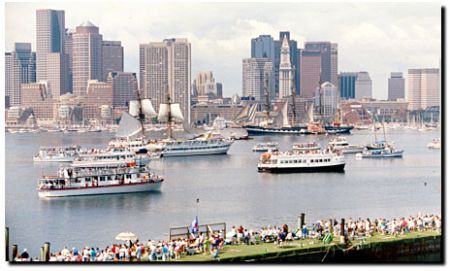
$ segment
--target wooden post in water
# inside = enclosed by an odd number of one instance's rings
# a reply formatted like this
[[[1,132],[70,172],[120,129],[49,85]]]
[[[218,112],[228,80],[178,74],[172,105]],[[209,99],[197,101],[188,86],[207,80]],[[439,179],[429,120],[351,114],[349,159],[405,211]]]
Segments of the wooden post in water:
[[[44,245],[44,261],[47,261],[45,262],[49,261],[50,257],[50,244],[49,242],[45,242]]]
[[[334,228],[333,221],[334,223],[333,219],[329,219],[329,232],[330,234],[334,234],[333,229]]]
[[[12,248],[12,257],[11,261],[15,261],[16,258],[18,254],[18,247],[17,245],[13,245]]]
[[[45,260],[44,248],[42,245],[40,249],[40,254],[39,261],[44,262]]]
[[[341,218],[341,224],[340,226],[341,230],[340,237],[340,241],[343,245],[345,242],[345,237],[344,233],[345,227],[345,219],[343,218]]]
[[[5,227],[5,259],[8,263],[9,261],[9,227]]]

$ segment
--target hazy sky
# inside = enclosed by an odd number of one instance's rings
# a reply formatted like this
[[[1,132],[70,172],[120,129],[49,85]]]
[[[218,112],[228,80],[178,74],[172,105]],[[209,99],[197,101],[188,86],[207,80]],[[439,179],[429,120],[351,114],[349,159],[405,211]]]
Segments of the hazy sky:
[[[11,51],[14,42],[32,42],[34,51],[36,41],[35,10],[39,8],[65,9],[66,28],[74,28],[84,21],[89,20],[99,27],[104,40],[121,40],[125,50],[125,71],[138,72],[139,62],[139,44],[174,37],[186,37],[191,42],[192,54],[192,78],[200,70],[212,70],[217,81],[223,83],[225,95],[230,96],[235,93],[241,94],[242,82],[242,59],[250,56],[250,39],[262,34],[269,34],[278,39],[278,31],[291,31],[291,39],[298,40],[298,46],[302,49],[304,41],[330,41],[338,43],[338,71],[368,71],[373,81],[373,93],[375,98],[387,99],[387,80],[391,71],[403,71],[406,78],[407,68],[439,67],[441,40],[440,8],[439,3],[285,3],[192,3],[98,2],[91,1],[79,3],[7,3],[5,7],[5,40],[6,51]]]

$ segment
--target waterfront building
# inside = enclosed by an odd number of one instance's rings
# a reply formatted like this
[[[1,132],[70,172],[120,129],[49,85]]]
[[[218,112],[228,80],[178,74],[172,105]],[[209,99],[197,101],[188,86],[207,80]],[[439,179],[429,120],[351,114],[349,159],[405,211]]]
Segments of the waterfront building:
[[[72,34],[73,40],[73,93],[78,96],[86,95],[88,80],[102,80],[102,57],[103,59],[102,50],[102,36],[99,32],[99,28],[88,21],[76,27],[76,32]]]
[[[113,104],[113,89],[111,83],[101,82],[97,80],[89,80],[87,87],[87,92],[85,96],[83,114],[85,120],[94,121],[99,121],[102,117],[101,112],[103,106],[106,106],[112,108]]]
[[[416,110],[425,109],[432,106],[440,106],[440,82],[439,69],[429,68],[431,69],[408,69],[408,94],[407,99],[409,103],[409,110]]]
[[[372,81],[370,77],[368,72],[363,71],[358,73],[357,79],[355,83],[355,99],[370,98],[372,97]]]
[[[314,51],[300,50],[299,54],[300,58],[299,62],[300,62],[300,97],[305,98],[313,98],[314,96],[315,90],[319,87],[319,83],[321,79],[321,71],[322,67],[321,52],[319,51]]]
[[[339,87],[340,97],[342,99],[355,99],[355,90],[356,86],[355,84],[357,79],[358,73],[354,72],[340,72],[338,76]]]
[[[212,124],[215,118],[222,117],[226,120],[233,121],[243,109],[244,105],[234,103],[230,104],[221,104],[203,103],[199,103],[192,106],[192,121],[197,124]]]
[[[119,107],[124,107],[128,106],[130,100],[132,100],[138,90],[138,85],[137,80],[136,73],[126,72],[110,72],[106,81],[112,85],[113,99],[112,105],[114,108]]]
[[[51,96],[49,90],[49,81],[40,81],[40,82],[21,84],[21,107],[25,109],[31,108],[36,120],[44,122],[51,122],[53,119],[53,106],[54,100]]]
[[[177,39],[166,39],[161,42],[152,42],[140,45],[140,88],[143,97],[150,98],[156,111],[159,111],[159,104],[167,102],[167,93],[170,91],[171,102],[180,104],[182,112],[186,120],[190,123],[191,79],[191,45],[187,39],[175,38]]]
[[[405,80],[403,77],[403,73],[401,72],[393,72],[392,71],[391,76],[388,80],[388,100],[392,100],[403,99],[405,98]]]
[[[61,95],[58,100],[54,100],[53,110],[54,114],[54,123],[59,126],[63,127],[71,125],[79,125],[83,124],[83,113],[84,103],[86,96],[76,96],[71,93],[67,93],[63,95]]]
[[[295,74],[292,68],[290,60],[290,51],[288,42],[286,36],[284,36],[283,41],[281,48],[280,60],[279,75],[279,94],[277,98],[282,99],[290,96],[292,92],[293,77]]]
[[[274,41],[274,59],[273,63],[274,73],[274,87],[276,96],[279,96],[280,69],[281,55],[281,49],[284,37],[286,37],[289,45],[289,51],[291,67],[294,73],[294,83],[295,87],[296,95],[300,95],[300,75],[298,51],[297,41],[290,38],[290,31],[279,31],[279,40]]]
[[[378,118],[383,118],[387,121],[402,121],[406,120],[407,113],[408,107],[408,102],[401,99],[393,101],[385,100],[368,99],[366,98],[361,100],[362,108],[371,113],[374,117]]]
[[[338,47],[337,43],[332,43],[327,41],[325,42],[305,42],[304,51],[311,52],[320,52],[321,56],[321,62],[322,82],[329,82],[336,86],[338,85],[337,75],[338,71]]]
[[[39,9],[36,12],[36,81],[48,81],[48,90],[52,97],[58,97],[66,92],[67,92],[67,68],[65,46],[65,14],[63,10]]]
[[[273,73],[273,65],[269,58],[249,58],[243,59],[242,66],[242,88],[244,97],[254,97],[255,100],[259,102],[265,102],[265,91],[264,86],[266,78],[268,82],[268,88],[269,98],[272,99],[275,97],[274,82],[270,80],[274,78]]]
[[[103,72],[102,79],[104,81],[106,81],[110,72],[124,72],[124,49],[122,45],[121,46],[121,41],[102,41],[102,74]]]
[[[8,103],[6,107],[13,106],[20,106],[21,104],[20,84],[25,83],[31,83],[36,81],[36,57],[35,52],[31,51],[31,43],[14,43],[14,52],[5,52],[5,93],[6,99]]]
[[[315,104],[317,111],[321,116],[322,118],[327,119],[333,119],[339,104],[339,93],[337,87],[329,82],[324,82],[321,87],[316,89],[315,94]]]

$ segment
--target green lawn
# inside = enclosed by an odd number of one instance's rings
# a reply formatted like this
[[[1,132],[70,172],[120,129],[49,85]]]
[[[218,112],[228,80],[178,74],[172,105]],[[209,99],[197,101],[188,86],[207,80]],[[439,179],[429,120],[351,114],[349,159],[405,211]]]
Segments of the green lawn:
[[[178,261],[193,261],[191,262],[226,260],[226,259],[235,258],[247,257],[255,255],[260,255],[270,253],[278,253],[280,252],[285,253],[290,251],[303,250],[306,254],[309,249],[316,249],[321,248],[324,250],[331,246],[335,246],[343,247],[339,243],[339,238],[335,238],[330,244],[325,244],[321,241],[315,240],[299,240],[293,241],[280,247],[273,243],[261,243],[257,245],[226,245],[220,252],[218,259],[213,260],[209,253],[205,255],[201,254],[197,254],[192,256],[182,255],[181,259],[176,260]],[[388,235],[382,235],[378,234],[362,240],[353,240],[351,244],[362,244],[366,245],[373,243],[394,241],[395,240],[410,239],[419,237],[434,236],[440,236],[441,234],[434,231],[427,231],[423,232],[415,232],[396,236]]]

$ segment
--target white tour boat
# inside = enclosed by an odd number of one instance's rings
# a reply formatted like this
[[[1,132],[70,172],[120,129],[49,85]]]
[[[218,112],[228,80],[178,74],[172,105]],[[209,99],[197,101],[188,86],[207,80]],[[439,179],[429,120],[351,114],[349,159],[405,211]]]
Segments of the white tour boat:
[[[34,162],[70,162],[74,161],[76,157],[78,157],[81,147],[77,145],[73,146],[69,146],[47,147],[41,147],[38,154],[35,155],[33,159]]]
[[[92,165],[88,167],[65,167],[60,169],[57,176],[45,176],[39,180],[38,189],[38,196],[44,198],[107,194],[160,191],[163,180],[163,178],[151,172],[149,168],[137,166],[135,162],[125,162],[119,163],[115,162],[111,163],[106,162],[102,165]]]
[[[315,172],[343,172],[345,165],[345,159],[341,152],[321,151],[302,152],[283,152],[265,153],[261,155],[258,165],[258,172],[283,173],[292,173]]]
[[[252,152],[270,152],[277,151],[278,149],[278,143],[276,142],[268,142],[264,143],[259,143],[255,145],[254,146],[252,150],[254,151]]]
[[[294,151],[305,152],[316,151],[321,149],[321,147],[319,143],[315,142],[310,142],[306,143],[294,143],[292,148]]]

